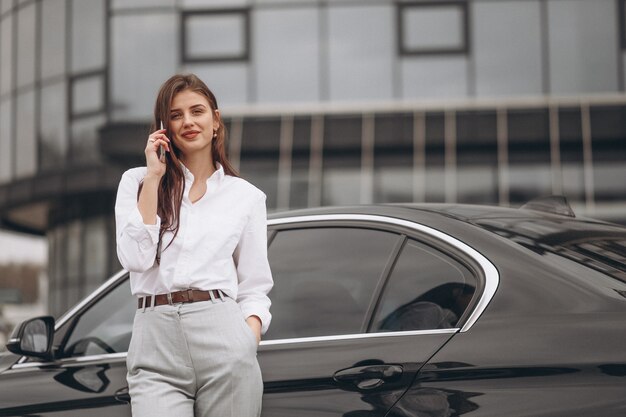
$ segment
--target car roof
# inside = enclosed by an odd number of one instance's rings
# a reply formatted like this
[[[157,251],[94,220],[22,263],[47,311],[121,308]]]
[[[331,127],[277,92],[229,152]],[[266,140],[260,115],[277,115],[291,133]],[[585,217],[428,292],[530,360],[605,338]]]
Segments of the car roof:
[[[355,205],[349,206],[329,206],[285,211],[272,213],[267,217],[271,220],[290,217],[332,214],[370,214],[396,217],[412,221],[418,221],[424,217],[439,218],[444,218],[472,224],[481,228],[492,231],[492,227],[484,227],[490,223],[497,222],[506,228],[522,230],[525,223],[553,223],[555,228],[566,229],[621,229],[626,231],[625,227],[593,219],[581,217],[572,217],[529,209],[494,206],[465,204],[431,203],[391,203],[387,204]]]
[[[409,203],[347,206],[313,208],[272,214],[268,219],[273,220],[298,216],[310,216],[336,214],[365,214],[392,217],[427,225],[456,237],[470,244],[479,240],[479,235],[496,235],[539,254],[554,253],[565,256],[626,282],[626,227],[592,219],[543,212],[538,210],[462,204]]]

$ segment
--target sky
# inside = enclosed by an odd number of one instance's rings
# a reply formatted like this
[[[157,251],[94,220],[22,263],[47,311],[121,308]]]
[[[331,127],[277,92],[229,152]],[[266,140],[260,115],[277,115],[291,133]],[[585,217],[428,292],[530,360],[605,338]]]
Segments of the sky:
[[[40,237],[32,236],[10,232],[0,231],[0,264],[9,263],[28,263],[47,264],[47,243],[45,237]]]

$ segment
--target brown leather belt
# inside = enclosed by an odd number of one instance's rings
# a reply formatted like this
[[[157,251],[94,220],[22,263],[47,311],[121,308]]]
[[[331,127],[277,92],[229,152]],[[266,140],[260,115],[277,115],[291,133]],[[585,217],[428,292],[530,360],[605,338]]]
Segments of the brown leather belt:
[[[144,308],[144,298],[146,307],[150,307],[168,304],[186,303],[190,303],[202,301],[207,301],[213,299],[223,299],[223,292],[215,289],[206,291],[204,290],[188,289],[164,294],[160,294],[153,296],[140,297],[138,300],[138,309]],[[154,304],[152,301],[154,298]]]

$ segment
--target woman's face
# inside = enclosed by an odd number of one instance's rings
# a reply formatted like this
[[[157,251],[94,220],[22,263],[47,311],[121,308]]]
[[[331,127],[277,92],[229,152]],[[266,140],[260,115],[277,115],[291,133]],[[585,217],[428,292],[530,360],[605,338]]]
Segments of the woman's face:
[[[183,90],[175,95],[172,101],[170,113],[169,126],[169,131],[175,144],[180,150],[184,156],[188,156],[193,153],[198,152],[210,152],[214,131],[219,127],[219,110],[213,112],[206,97],[190,90]]]

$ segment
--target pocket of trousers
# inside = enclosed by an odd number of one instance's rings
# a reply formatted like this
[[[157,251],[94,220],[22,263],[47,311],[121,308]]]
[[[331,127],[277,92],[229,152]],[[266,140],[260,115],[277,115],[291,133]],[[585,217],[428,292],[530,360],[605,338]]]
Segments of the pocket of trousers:
[[[255,349],[255,351],[258,345],[256,335],[247,323],[243,316],[242,317],[242,326],[244,327],[243,331],[247,334],[247,337],[252,344],[254,345]]]

